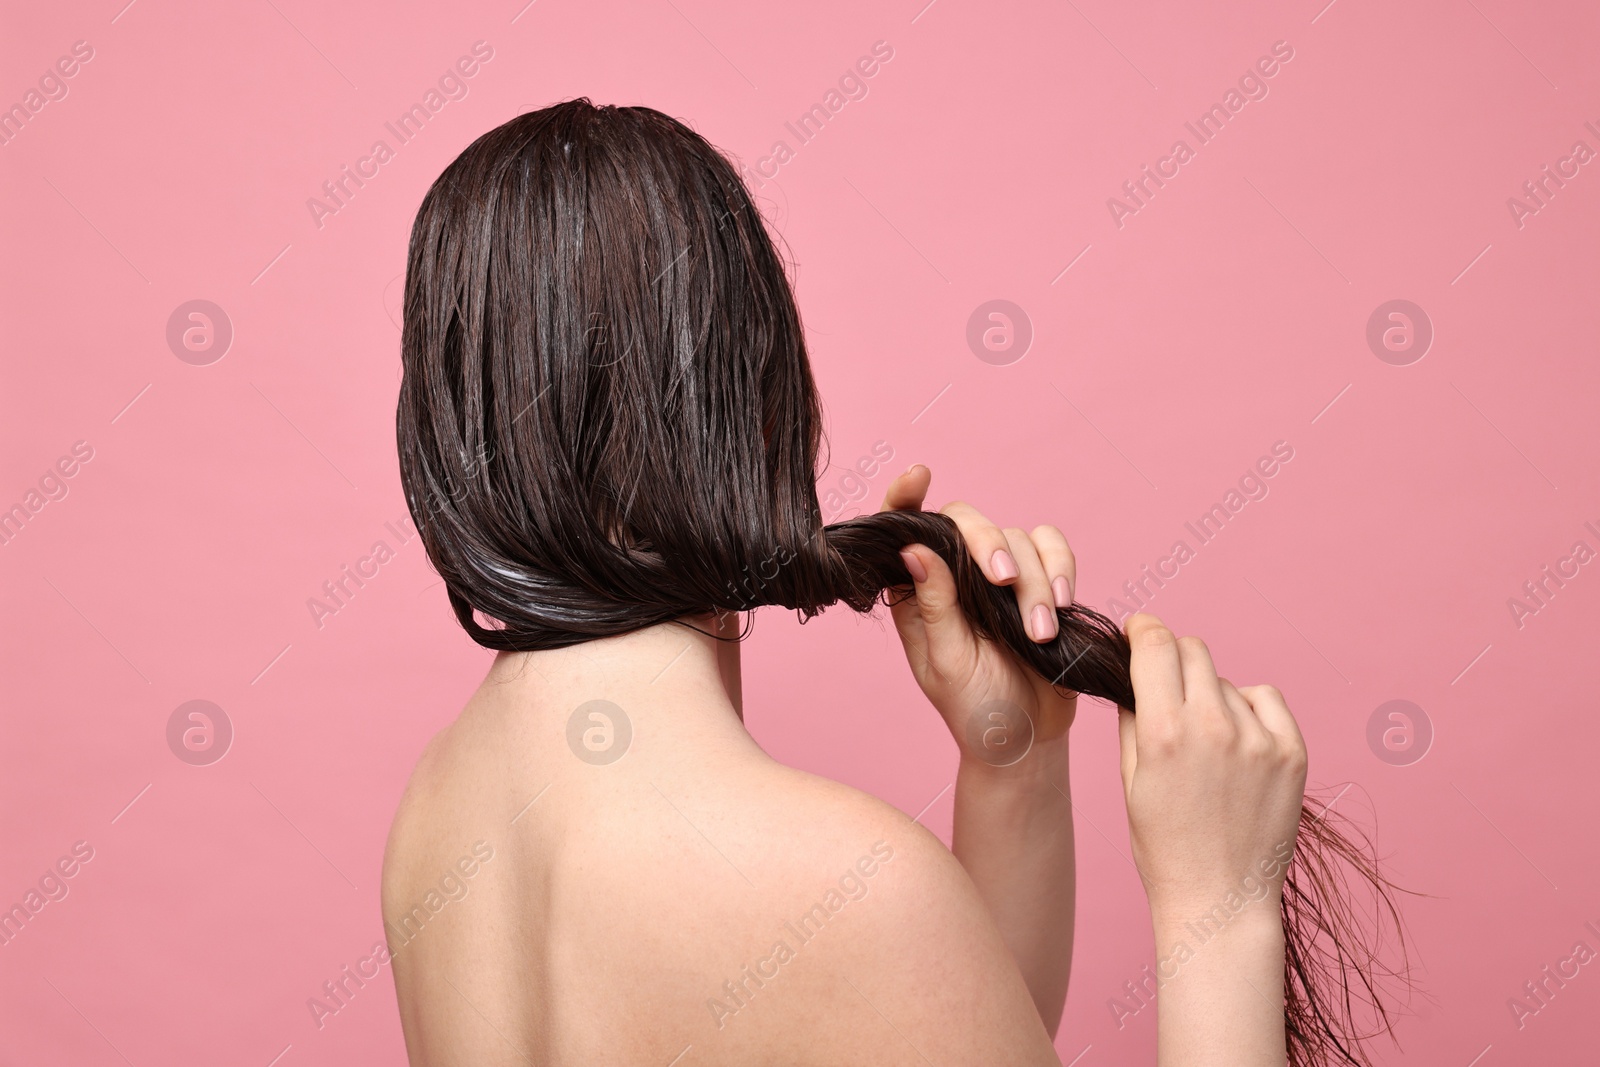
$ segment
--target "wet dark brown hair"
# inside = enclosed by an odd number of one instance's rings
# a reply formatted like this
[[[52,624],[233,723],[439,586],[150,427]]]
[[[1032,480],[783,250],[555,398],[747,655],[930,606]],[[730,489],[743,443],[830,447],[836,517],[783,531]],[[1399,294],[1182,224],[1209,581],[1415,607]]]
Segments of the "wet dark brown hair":
[[[838,602],[864,613],[910,584],[898,549],[925,543],[950,563],[973,628],[1061,688],[1134,708],[1127,639],[1110,619],[1080,604],[1058,610],[1059,637],[1041,645],[1026,637],[1012,592],[986,581],[950,519],[928,512],[884,512],[824,526],[815,487],[822,414],[787,273],[741,179],[725,157],[687,126],[647,107],[595,107],[583,98],[519,116],[477,139],[438,177],[421,205],[411,234],[405,292],[397,443],[408,505],[459,622],[480,645],[503,650],[551,649],[706,613],[779,605],[809,617]],[[1383,926],[1350,906],[1350,883],[1372,895],[1377,917],[1399,932],[1391,890],[1369,851],[1307,805],[1283,895],[1288,1049],[1291,1064],[1365,1063],[1363,1018],[1390,1029],[1377,944]]]

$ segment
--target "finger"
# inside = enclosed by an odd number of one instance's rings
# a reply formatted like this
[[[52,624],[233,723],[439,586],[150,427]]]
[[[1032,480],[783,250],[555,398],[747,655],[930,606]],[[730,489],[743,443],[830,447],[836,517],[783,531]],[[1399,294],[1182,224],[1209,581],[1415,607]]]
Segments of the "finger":
[[[1118,720],[1122,779],[1126,797],[1130,795],[1137,762],[1136,725],[1136,717],[1134,713],[1124,708],[1118,708]]]
[[[1184,701],[1184,681],[1176,637],[1157,617],[1143,613],[1134,613],[1124,624],[1131,649],[1130,674],[1138,709],[1135,719],[1140,728],[1140,737],[1164,735],[1170,736],[1175,726],[1175,718]]]
[[[955,521],[969,552],[991,584],[1009,585],[1019,577],[1020,573],[1005,534],[972,506],[957,500],[945,505],[940,512]]]
[[[1281,693],[1271,685],[1256,685],[1239,688],[1238,692],[1248,702],[1256,717],[1266,729],[1280,739],[1296,748],[1303,750],[1306,745],[1297,723]]]
[[[938,554],[925,545],[912,544],[900,552],[914,583],[914,597],[891,610],[904,638],[912,668],[919,679],[943,682],[969,674],[977,643],[959,602],[955,580],[950,568]]]
[[[1076,581],[1075,557],[1066,538],[1059,528],[1052,525],[1040,525],[1031,530],[1030,537],[1039,555],[1052,591],[1053,604],[1060,609],[1071,606],[1075,595]]]
[[[931,482],[931,470],[923,464],[915,464],[891,482],[879,511],[902,510],[920,510]]]
[[[1185,705],[1210,708],[1233,720],[1233,711],[1225,701],[1212,658],[1205,643],[1198,637],[1186,636],[1179,639],[1177,643],[1182,668]]]
[[[896,588],[888,599],[892,618],[915,676],[920,680],[922,667],[927,661],[926,640],[926,628],[915,593],[915,584]],[[909,547],[901,551],[902,560],[907,562],[908,571],[912,571],[911,562],[915,557],[909,554]]]
[[[1219,677],[1218,681],[1232,718],[1237,725],[1237,736],[1243,744],[1245,751],[1270,751],[1276,746],[1274,737],[1259,719],[1246,698],[1226,679]]]
[[[1237,717],[1255,719],[1254,713],[1249,703],[1229,680],[1219,675],[1218,680],[1224,700]]]
[[[1019,576],[1013,587],[1018,607],[1026,631],[1034,642],[1052,641],[1058,633],[1058,622],[1047,573],[1033,542],[1025,532],[1018,528],[1006,528],[1003,532],[1019,570]]]

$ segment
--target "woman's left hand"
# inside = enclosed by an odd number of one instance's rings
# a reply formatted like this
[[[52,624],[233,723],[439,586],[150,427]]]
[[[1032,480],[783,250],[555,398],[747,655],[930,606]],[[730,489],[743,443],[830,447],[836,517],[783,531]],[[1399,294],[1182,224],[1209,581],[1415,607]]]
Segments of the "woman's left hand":
[[[953,575],[941,557],[928,546],[913,543],[901,552],[915,584],[914,594],[891,609],[914,676],[955,737],[963,762],[1000,767],[1014,766],[1034,745],[1063,745],[1076,712],[1076,694],[1063,696],[999,644],[976,637],[960,607]],[[1054,640],[1058,632],[1056,608],[1071,604],[1076,580],[1074,555],[1059,528],[1039,525],[1029,533],[1017,528],[1001,529],[968,504],[954,501],[939,510],[959,528],[971,556],[992,584],[1013,587],[1026,632],[1036,641]],[[918,463],[890,484],[881,510],[920,510],[931,481],[931,470]]]

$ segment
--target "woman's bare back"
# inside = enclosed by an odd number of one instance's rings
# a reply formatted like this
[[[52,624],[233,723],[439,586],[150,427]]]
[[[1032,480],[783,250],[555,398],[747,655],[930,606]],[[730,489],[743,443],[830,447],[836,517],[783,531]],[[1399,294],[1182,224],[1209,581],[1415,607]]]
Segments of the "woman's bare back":
[[[391,831],[384,869],[383,908],[409,1054],[414,1065],[471,1064],[920,1064],[936,1048],[939,1063],[1056,1063],[1022,978],[968,878],[938,840],[897,810],[853,789],[784,767],[767,757],[743,730],[727,687],[726,649],[684,627],[671,625],[561,651],[502,657],[456,722],[436,736],[416,767]]]

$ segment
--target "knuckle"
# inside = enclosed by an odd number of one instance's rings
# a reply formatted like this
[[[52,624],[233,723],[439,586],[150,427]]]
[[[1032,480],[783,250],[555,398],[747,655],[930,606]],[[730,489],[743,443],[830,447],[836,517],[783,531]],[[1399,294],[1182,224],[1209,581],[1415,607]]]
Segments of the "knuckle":
[[[1197,709],[1193,716],[1196,733],[1213,746],[1230,749],[1235,748],[1239,741],[1239,733],[1228,714],[1220,708],[1207,705]]]
[[[1005,527],[1002,532],[1008,540],[1015,542],[1028,540],[1023,530],[1018,527]]]
[[[932,621],[942,616],[947,609],[948,599],[942,590],[929,583],[922,589],[914,592],[911,598],[919,614],[925,619]]]
[[[1053,561],[1063,569],[1076,570],[1076,555],[1068,544],[1063,540],[1052,543],[1046,541],[1046,547]]]
[[[1274,756],[1278,754],[1278,749],[1271,737],[1262,732],[1249,734],[1242,738],[1239,746],[1241,754],[1251,762],[1265,764],[1270,764]]]
[[[1141,760],[1148,756],[1166,756],[1174,754],[1181,746],[1181,731],[1173,725],[1161,725],[1149,728],[1145,734],[1139,738],[1139,752]]]
[[[1201,653],[1210,654],[1205,642],[1200,638],[1195,636],[1185,636],[1177,639],[1177,644],[1181,651],[1192,653]]]
[[[1158,649],[1176,645],[1176,639],[1172,631],[1159,622],[1141,625],[1138,629],[1136,637],[1140,647],[1147,649]]]

